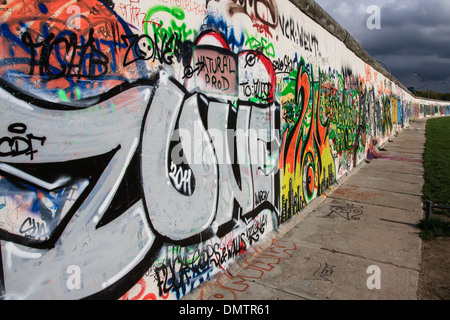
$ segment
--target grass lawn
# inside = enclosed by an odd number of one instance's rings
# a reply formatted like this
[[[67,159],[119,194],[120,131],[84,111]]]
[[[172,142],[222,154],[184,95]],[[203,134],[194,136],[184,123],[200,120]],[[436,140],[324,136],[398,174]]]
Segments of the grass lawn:
[[[442,118],[435,118],[427,121],[426,130],[426,140],[424,156],[425,179],[425,183],[423,192],[424,196],[424,201],[431,201],[443,205],[450,205],[450,117],[444,117]]]
[[[423,198],[424,202],[431,201],[435,204],[450,206],[450,117],[444,117],[431,119],[427,121],[426,130],[426,141],[424,155],[425,182],[423,192]],[[450,223],[448,218],[450,217],[450,210],[443,210],[433,209],[433,214],[438,213],[440,214],[433,216],[432,221],[422,221],[420,226],[423,231],[422,238],[432,238],[437,236],[450,235]]]

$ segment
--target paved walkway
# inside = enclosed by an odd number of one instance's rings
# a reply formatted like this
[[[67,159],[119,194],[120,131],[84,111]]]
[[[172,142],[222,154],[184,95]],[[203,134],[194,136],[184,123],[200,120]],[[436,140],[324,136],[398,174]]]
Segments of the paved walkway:
[[[426,120],[422,119],[415,122],[376,152],[381,156],[365,162],[337,184],[327,194],[314,200],[304,213],[281,226],[263,252],[248,255],[254,260],[245,266],[242,261],[185,298],[197,300],[203,299],[268,300],[340,299],[361,300],[377,299],[412,300],[417,299],[417,293],[421,253],[421,240],[416,226],[423,216],[421,195],[424,182],[422,156],[424,149]]]

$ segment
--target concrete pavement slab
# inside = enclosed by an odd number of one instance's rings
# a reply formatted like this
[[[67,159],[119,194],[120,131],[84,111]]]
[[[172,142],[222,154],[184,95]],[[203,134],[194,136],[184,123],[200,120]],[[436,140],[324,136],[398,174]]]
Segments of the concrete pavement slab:
[[[336,199],[327,199],[320,206],[310,213],[304,221],[296,226],[284,236],[283,240],[294,241],[301,241],[331,251],[343,253],[371,260],[399,266],[419,271],[421,241],[418,235],[417,223],[421,220],[421,214],[415,213],[400,209],[388,208]]]
[[[389,146],[384,147],[383,150],[378,150],[378,154],[382,156],[387,155],[396,155],[401,156],[406,158],[410,157],[414,159],[422,159],[423,161],[423,156],[424,148],[417,149],[413,149],[409,148],[408,149],[404,148],[400,148],[389,145]]]
[[[370,170],[365,170],[365,174],[363,177],[362,175],[352,176],[345,183],[350,186],[361,187],[373,189],[380,190],[405,193],[413,195],[422,196],[423,184],[419,183],[413,183],[406,181],[397,180],[393,177],[383,177],[378,176],[378,172],[368,169]]]
[[[419,175],[404,173],[390,172],[377,170],[370,166],[363,166],[360,170],[362,175],[365,176],[378,177],[376,178],[391,180],[401,182],[405,182],[419,185],[421,189],[425,181],[423,176]]]
[[[379,155],[384,156],[388,156],[400,158],[398,160],[411,161],[414,159],[414,161],[421,160],[423,160],[423,151],[419,151],[407,150],[399,150],[393,151],[389,149],[386,149],[386,151],[381,151],[380,150]]]
[[[319,300],[330,299],[334,300],[347,299],[357,300],[388,299],[403,300],[416,299],[416,293],[414,289],[418,280],[418,271],[400,267],[390,264],[322,249],[312,246],[304,245],[299,243],[292,258],[283,260],[279,265],[270,272],[266,272],[263,277],[258,277],[262,272],[260,268],[266,264],[264,257],[256,260],[236,276],[220,279],[220,286],[215,281],[210,285],[217,285],[216,291],[207,297],[208,300],[275,300],[279,299],[298,300]],[[374,268],[378,268],[379,282],[379,289],[370,287],[373,283],[370,278],[375,275]]]
[[[422,197],[417,195],[395,192],[378,190],[348,185],[342,185],[330,195],[331,198],[340,199],[351,201],[376,205],[388,208],[397,208],[419,213],[422,212]]]
[[[383,263],[345,254],[338,253],[321,249],[299,245],[297,252],[292,259],[284,261],[281,267],[285,271],[276,275],[270,274],[258,281],[258,283],[277,287],[287,292],[312,299],[331,299],[335,300],[344,299],[416,299],[415,287],[418,280],[418,271],[407,269],[390,264]],[[369,289],[367,282],[372,273],[368,273],[373,265],[378,267],[380,272],[380,289]]]
[[[400,161],[380,159],[374,159],[370,161],[370,168],[380,171],[392,172],[397,173],[402,173],[418,175],[423,175],[424,172],[423,163],[419,162],[414,162]]]
[[[405,154],[405,156],[409,154],[419,155],[422,157],[424,150],[424,148],[417,148],[413,149],[409,148],[403,148],[395,147],[390,145],[385,147],[384,148],[385,151],[379,151],[379,154],[388,153],[386,154],[395,153],[399,153]]]

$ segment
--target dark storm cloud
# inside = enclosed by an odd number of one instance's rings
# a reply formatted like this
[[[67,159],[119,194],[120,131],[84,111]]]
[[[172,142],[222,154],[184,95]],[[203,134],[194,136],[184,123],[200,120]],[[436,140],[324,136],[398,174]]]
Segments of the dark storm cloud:
[[[369,54],[387,66],[393,74],[406,86],[422,87],[427,84],[423,78],[427,79],[432,90],[441,91],[450,91],[449,87],[439,81],[450,84],[450,0],[355,0],[315,0],[323,8],[355,38]],[[367,10],[373,4],[380,8],[381,29],[368,29],[367,21],[373,13]],[[424,78],[413,76],[417,73]]]

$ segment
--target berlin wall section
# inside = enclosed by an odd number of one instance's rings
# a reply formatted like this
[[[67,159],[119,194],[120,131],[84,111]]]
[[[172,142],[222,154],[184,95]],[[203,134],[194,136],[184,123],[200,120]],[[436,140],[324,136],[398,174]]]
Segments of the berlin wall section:
[[[137,0],[35,1],[9,0],[0,5],[0,151],[0,296],[5,299],[180,299],[205,283],[262,241],[363,160],[374,145],[381,144],[412,120],[430,114],[449,115],[449,106],[437,101],[416,99],[400,84],[371,61],[346,32],[330,19],[313,1],[233,0]]]

